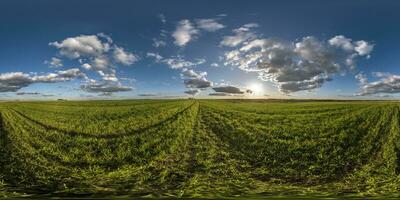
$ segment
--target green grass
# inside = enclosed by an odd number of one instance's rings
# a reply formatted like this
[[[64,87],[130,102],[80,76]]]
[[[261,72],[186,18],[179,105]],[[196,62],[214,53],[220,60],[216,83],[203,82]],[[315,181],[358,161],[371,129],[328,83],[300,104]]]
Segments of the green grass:
[[[400,155],[399,102],[361,101],[289,101],[239,100],[134,100],[129,101],[35,102],[5,102],[0,105],[1,118],[0,135],[0,196],[80,196],[183,197],[213,198],[218,197],[253,197],[304,195],[309,196],[400,196]]]

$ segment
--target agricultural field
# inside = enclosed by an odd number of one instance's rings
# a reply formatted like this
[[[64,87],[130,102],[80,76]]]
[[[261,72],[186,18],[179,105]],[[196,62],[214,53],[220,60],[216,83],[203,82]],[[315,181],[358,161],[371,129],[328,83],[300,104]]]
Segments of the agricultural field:
[[[133,100],[129,101],[14,102],[4,102],[0,104],[1,119],[0,134],[0,196],[87,196],[91,197],[112,196],[151,197],[198,197],[202,198],[225,197],[259,197],[279,195],[340,196],[400,196],[400,154],[399,103],[386,101],[315,101],[251,100]]]

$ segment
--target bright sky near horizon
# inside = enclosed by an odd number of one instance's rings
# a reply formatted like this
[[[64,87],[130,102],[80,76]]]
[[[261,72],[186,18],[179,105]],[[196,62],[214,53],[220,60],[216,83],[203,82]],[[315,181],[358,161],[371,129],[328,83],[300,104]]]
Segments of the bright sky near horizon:
[[[246,1],[210,0],[185,1],[181,0],[139,0],[135,1],[75,0],[41,0],[37,1],[23,0],[1,0],[0,8],[0,99],[43,99],[66,98],[74,99],[111,98],[147,98],[196,96],[202,98],[232,97],[239,98],[398,98],[400,91],[400,60],[399,37],[400,1],[390,0],[371,1],[353,0],[305,0],[301,1],[277,0],[250,0]]]

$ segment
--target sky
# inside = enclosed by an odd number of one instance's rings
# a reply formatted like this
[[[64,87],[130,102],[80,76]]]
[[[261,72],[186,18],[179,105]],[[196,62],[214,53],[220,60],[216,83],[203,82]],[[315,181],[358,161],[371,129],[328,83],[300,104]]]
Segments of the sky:
[[[400,1],[378,0],[374,1],[346,0],[329,1],[321,0],[290,1],[286,0],[249,0],[245,1],[211,0],[192,1],[178,0],[137,0],[133,1],[77,0],[1,0],[0,8],[0,99],[110,99],[133,98],[179,98],[183,97],[210,98],[306,98],[397,99],[400,92],[400,41],[399,37]]]

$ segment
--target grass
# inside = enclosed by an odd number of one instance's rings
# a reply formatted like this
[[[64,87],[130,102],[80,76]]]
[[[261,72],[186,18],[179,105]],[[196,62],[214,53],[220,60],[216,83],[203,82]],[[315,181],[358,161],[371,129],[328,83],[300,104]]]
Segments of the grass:
[[[209,198],[221,197],[252,198],[275,196],[333,196],[346,197],[385,196],[398,197],[400,193],[400,157],[399,102],[361,101],[316,101],[210,100],[135,100],[131,101],[33,102],[5,102],[0,105],[1,118],[0,135],[0,196],[74,196],[97,197],[107,196]]]

